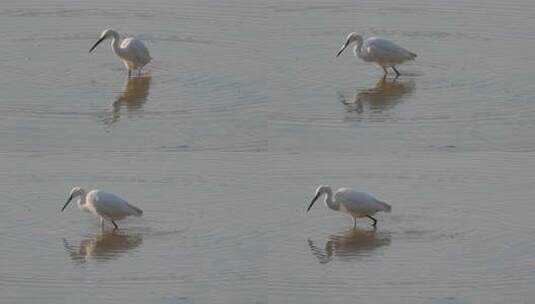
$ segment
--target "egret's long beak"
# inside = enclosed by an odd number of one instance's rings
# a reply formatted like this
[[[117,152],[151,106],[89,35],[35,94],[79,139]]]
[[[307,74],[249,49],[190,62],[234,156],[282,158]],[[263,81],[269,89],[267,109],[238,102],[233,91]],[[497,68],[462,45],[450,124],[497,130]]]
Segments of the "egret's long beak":
[[[349,40],[347,41],[346,41],[337,54],[336,57],[340,57],[338,56],[346,49],[349,44]]]
[[[307,212],[309,212],[309,211],[315,202],[320,196],[321,193],[318,192],[313,199],[310,204],[308,208],[307,207]]]
[[[73,195],[71,195],[68,199],[64,205],[61,210],[61,212],[63,212],[65,208],[66,208],[73,198]]]
[[[103,37],[102,37],[91,47],[89,51],[91,53],[103,40],[107,37],[105,36]]]

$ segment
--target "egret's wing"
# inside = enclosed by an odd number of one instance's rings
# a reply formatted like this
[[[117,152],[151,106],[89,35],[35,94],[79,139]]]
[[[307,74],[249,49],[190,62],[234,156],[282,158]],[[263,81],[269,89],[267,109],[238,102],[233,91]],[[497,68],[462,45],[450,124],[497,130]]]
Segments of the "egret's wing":
[[[152,59],[147,48],[144,43],[140,40],[132,37],[126,38],[121,42],[121,48],[128,51],[128,56],[131,61],[140,62],[143,64],[147,64]]]
[[[375,61],[379,62],[396,63],[401,63],[402,61],[414,59],[417,55],[407,50],[388,40],[381,38],[370,38],[366,40],[366,44],[363,47],[368,56]]]
[[[136,212],[132,215],[138,216],[138,217],[142,215],[143,213],[144,212],[140,209],[128,203],[127,203],[129,207],[133,209]]]
[[[346,188],[341,188],[335,195],[335,200],[340,202],[349,212],[362,213],[374,213],[379,211],[383,211],[390,212],[391,207],[387,204],[378,200],[372,196],[366,193],[354,191]]]
[[[111,193],[99,190],[95,192],[93,199],[93,204],[98,213],[106,215],[110,217],[123,217],[129,215],[141,216],[142,212],[141,210],[131,205],[123,199]]]

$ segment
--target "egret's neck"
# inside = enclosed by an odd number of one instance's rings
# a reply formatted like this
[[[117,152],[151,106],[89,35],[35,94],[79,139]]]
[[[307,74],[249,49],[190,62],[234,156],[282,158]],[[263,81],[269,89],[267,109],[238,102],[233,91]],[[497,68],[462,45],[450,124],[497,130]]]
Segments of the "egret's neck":
[[[355,47],[353,49],[354,54],[356,57],[360,57],[361,49],[362,45],[362,41],[361,40],[357,40]]]
[[[115,54],[119,55],[122,51],[120,47],[120,38],[118,34],[116,33],[115,32],[112,36],[111,47]]]
[[[338,210],[339,208],[339,204],[333,200],[333,195],[332,190],[329,189],[328,191],[325,191],[326,196],[325,197],[325,203],[327,206],[329,208],[333,210]]]
[[[77,203],[79,208],[83,209],[86,203],[86,194],[84,193],[82,193],[79,198]]]

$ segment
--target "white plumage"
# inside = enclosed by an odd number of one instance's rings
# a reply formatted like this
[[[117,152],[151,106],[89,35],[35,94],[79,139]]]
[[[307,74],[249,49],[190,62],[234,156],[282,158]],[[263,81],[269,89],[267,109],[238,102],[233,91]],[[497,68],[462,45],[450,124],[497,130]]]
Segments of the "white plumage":
[[[99,39],[91,48],[89,52],[93,51],[101,42],[107,39],[112,39],[111,46],[114,53],[120,58],[127,69],[129,77],[133,70],[138,70],[138,74],[140,74],[143,67],[151,61],[151,57],[147,48],[141,40],[132,37],[126,38],[121,41],[118,32],[111,29],[106,29],[101,35]]]
[[[109,221],[115,226],[116,230],[118,227],[114,220],[120,220],[128,216],[135,216],[139,217],[143,214],[142,210],[130,204],[123,199],[111,193],[96,189],[88,192],[79,187],[74,187],[71,191],[67,201],[60,211],[63,211],[67,206],[71,200],[79,196],[78,207],[82,210],[91,213],[100,218],[102,226],[105,220]]]
[[[385,75],[388,73],[387,68],[389,67],[393,69],[397,76],[401,75],[395,66],[409,60],[414,60],[417,56],[416,54],[386,39],[377,37],[371,37],[363,41],[363,37],[354,32],[348,35],[344,44],[336,56],[338,57],[352,42],[356,42],[356,44],[353,51],[356,56],[367,62],[374,62],[383,68]]]
[[[346,188],[339,188],[334,194],[334,201],[333,198],[333,193],[331,187],[323,185],[317,188],[315,195],[307,210],[307,213],[319,197],[325,194],[325,203],[327,207],[333,210],[348,213],[354,218],[354,228],[356,225],[356,218],[363,217],[367,217],[373,220],[373,225],[376,226],[377,220],[372,216],[376,213],[382,211],[387,212],[391,212],[391,206],[381,201],[366,193],[356,191]]]

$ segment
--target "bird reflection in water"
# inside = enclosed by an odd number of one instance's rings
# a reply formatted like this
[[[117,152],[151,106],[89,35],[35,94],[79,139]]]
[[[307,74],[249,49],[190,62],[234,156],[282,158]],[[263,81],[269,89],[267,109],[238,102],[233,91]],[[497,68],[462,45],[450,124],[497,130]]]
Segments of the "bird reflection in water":
[[[142,242],[142,236],[139,234],[127,234],[115,231],[108,231],[93,235],[89,235],[81,240],[79,246],[72,245],[65,239],[63,239],[63,243],[72,260],[80,264],[85,263],[90,260],[103,261],[113,260],[121,256],[127,252],[139,246]]]
[[[339,99],[346,107],[347,112],[362,114],[367,112],[374,113],[380,113],[390,109],[400,102],[404,96],[411,93],[415,89],[415,84],[413,80],[404,80],[381,78],[375,85],[373,88],[360,90],[349,100],[344,95],[339,93]]]
[[[390,234],[379,233],[375,230],[364,230],[356,228],[344,232],[340,234],[334,234],[329,236],[325,244],[324,248],[319,247],[310,239],[308,239],[308,244],[312,253],[318,260],[322,264],[328,263],[335,257],[342,260],[350,260],[361,257],[369,256],[373,255],[374,250],[380,247],[390,245]]]
[[[105,125],[110,126],[118,121],[122,114],[121,112],[124,107],[129,112],[134,113],[141,110],[149,95],[149,92],[151,80],[151,76],[139,76],[141,77],[126,78],[124,85],[123,90],[113,103],[113,109],[108,117],[103,118]]]

